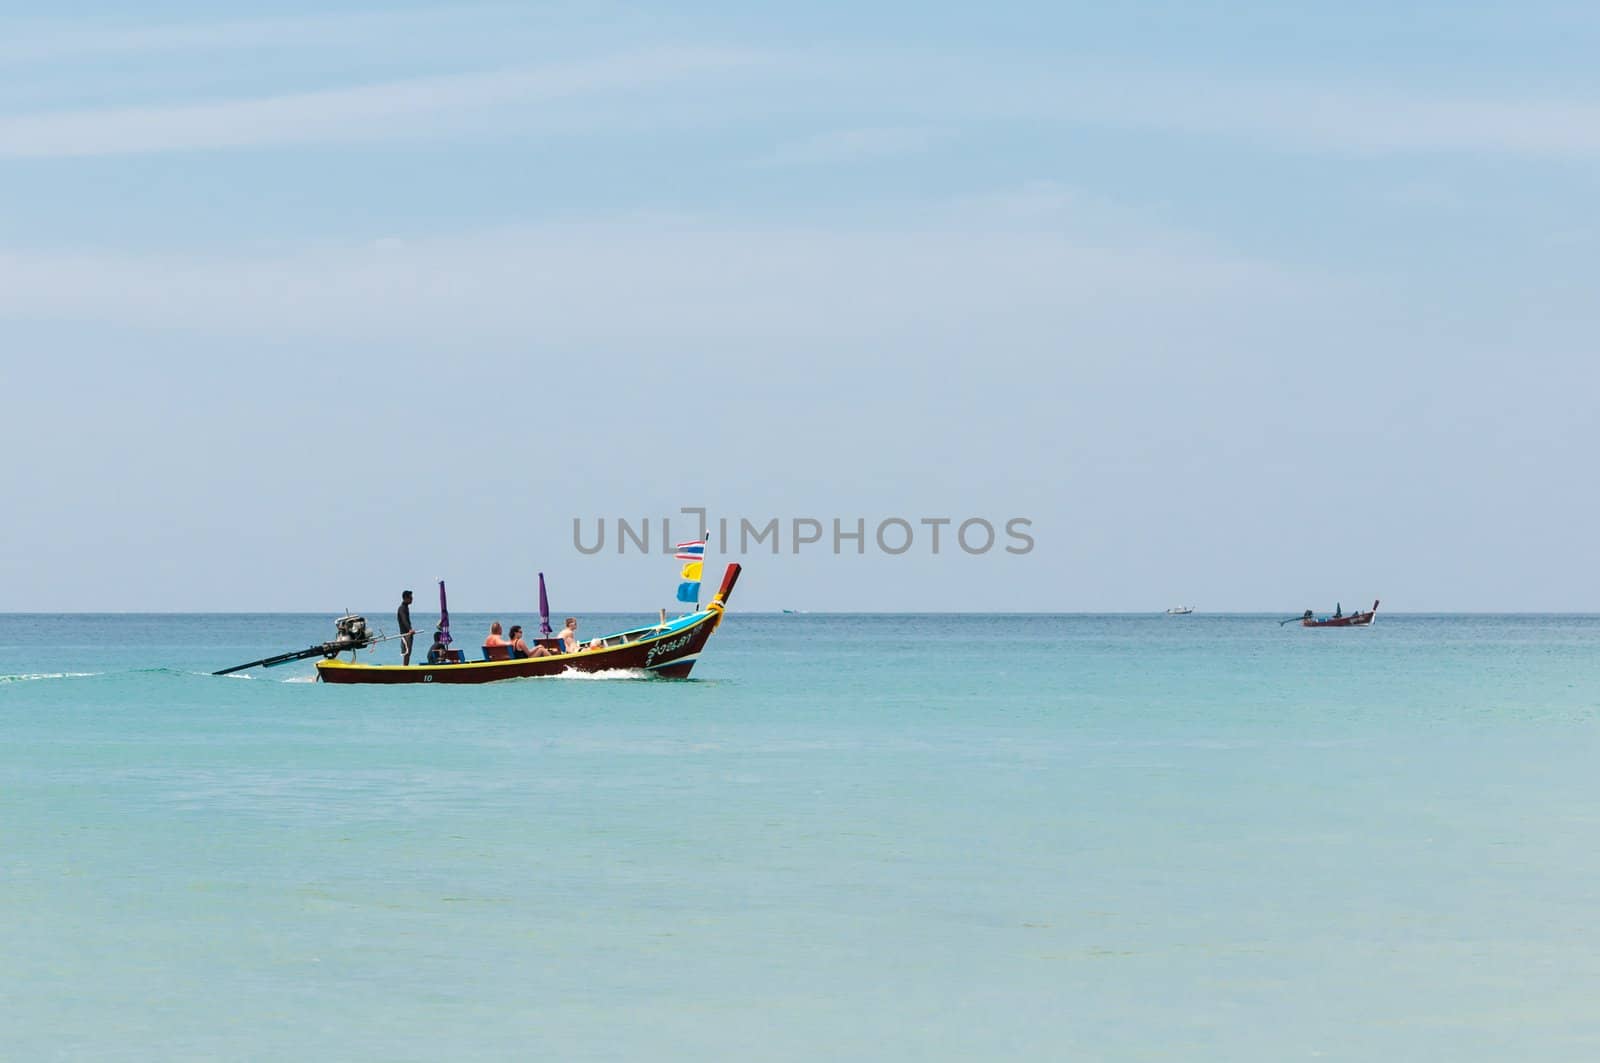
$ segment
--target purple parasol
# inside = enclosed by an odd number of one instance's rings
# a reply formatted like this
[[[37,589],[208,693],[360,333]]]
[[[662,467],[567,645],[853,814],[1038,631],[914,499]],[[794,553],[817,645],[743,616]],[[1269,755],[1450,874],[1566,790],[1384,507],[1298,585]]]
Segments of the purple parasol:
[[[539,603],[541,622],[541,636],[548,637],[553,633],[550,622],[550,613],[544,576],[541,571],[538,575],[539,583]]]
[[[451,640],[449,629],[449,619],[447,607],[445,583],[441,580],[439,584],[439,592],[440,600],[439,641],[447,646]]]

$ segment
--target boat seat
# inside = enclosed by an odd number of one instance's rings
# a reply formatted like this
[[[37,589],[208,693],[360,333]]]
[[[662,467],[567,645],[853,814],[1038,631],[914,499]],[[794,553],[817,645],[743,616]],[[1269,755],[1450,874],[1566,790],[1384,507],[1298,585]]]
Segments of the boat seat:
[[[482,646],[483,659],[486,661],[503,661],[511,659],[509,646]]]

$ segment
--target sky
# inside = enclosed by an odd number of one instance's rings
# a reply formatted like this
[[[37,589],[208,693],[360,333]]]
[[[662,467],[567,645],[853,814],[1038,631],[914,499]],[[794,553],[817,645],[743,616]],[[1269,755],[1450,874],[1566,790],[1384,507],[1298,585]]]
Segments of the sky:
[[[708,569],[744,563],[736,605],[753,610],[1282,611],[1382,600],[1395,611],[1600,610],[1594,479],[1600,260],[1600,13],[1580,3],[804,4],[275,4],[19,5],[0,2],[0,491],[0,611],[387,611],[404,586],[426,601],[440,578],[461,610],[526,608],[544,570],[556,609],[652,612],[671,603],[678,571],[670,557],[615,548],[618,517],[690,538],[688,507],[781,530],[778,546],[711,542]],[[950,547],[950,530],[971,519],[999,530],[986,553]],[[914,531],[904,553],[880,550],[874,529],[898,518]],[[794,521],[817,520],[823,541],[794,545]],[[1032,548],[1008,554],[1010,520],[1023,520]],[[833,552],[832,521],[867,537]],[[952,520],[935,554],[924,520]]]

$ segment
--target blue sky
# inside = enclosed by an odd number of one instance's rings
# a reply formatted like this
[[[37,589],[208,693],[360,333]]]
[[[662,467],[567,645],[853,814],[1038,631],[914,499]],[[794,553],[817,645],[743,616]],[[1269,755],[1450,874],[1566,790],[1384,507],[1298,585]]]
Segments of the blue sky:
[[[751,555],[741,597],[748,608],[1112,610],[1301,608],[1381,596],[1397,609],[1593,609],[1600,600],[1590,453],[1594,434],[1600,18],[1588,4],[1188,4],[930,6],[813,4],[785,12],[745,5],[228,6],[0,6],[0,348],[8,548],[0,554],[0,610],[371,608],[443,575],[470,609],[520,606],[541,567],[581,609],[653,609],[671,596],[668,562],[572,549],[572,519],[658,516],[688,505],[746,518],[1030,517],[1037,545],[1030,555]]]

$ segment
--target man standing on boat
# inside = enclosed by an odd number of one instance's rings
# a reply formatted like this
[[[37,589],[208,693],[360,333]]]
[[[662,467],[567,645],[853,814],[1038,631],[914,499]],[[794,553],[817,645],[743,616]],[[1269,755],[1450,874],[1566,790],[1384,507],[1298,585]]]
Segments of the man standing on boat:
[[[402,600],[397,612],[397,621],[398,631],[401,637],[402,662],[403,666],[408,666],[412,652],[414,633],[410,616],[410,605],[413,599],[413,594],[411,590],[405,590],[402,594]]]

